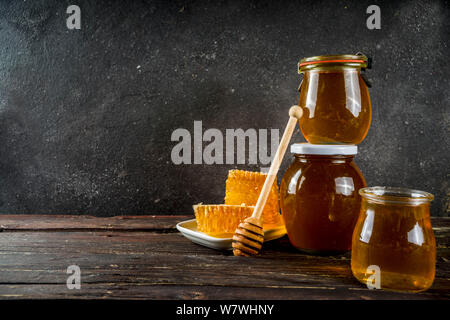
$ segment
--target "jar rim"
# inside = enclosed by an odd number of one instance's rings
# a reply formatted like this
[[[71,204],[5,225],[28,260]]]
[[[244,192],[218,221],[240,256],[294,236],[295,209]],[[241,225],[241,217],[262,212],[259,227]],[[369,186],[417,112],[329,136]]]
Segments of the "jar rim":
[[[331,67],[342,66],[362,68],[366,68],[368,64],[368,59],[366,55],[360,54],[353,55],[351,54],[343,54],[339,55],[324,55],[308,57],[301,59],[298,65],[298,71],[299,73],[319,67]]]
[[[359,190],[359,194],[364,198],[377,202],[382,203],[391,203],[406,204],[415,205],[419,204],[428,203],[434,200],[434,196],[430,193],[423,191],[412,189],[397,187],[373,186],[375,187],[369,187],[363,188]]]

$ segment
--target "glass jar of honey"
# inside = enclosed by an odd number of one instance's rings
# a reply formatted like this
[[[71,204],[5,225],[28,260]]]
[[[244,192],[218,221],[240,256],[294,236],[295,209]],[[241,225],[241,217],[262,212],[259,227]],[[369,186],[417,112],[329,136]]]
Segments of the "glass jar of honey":
[[[353,274],[358,280],[367,285],[367,281],[374,282],[379,275],[379,288],[397,291],[419,292],[428,289],[432,284],[435,276],[436,246],[431,224],[429,211],[430,203],[433,199],[433,195],[422,191],[399,188],[381,187],[362,188],[359,192],[362,197],[361,211],[353,235],[352,246],[351,267]]]
[[[371,123],[371,105],[367,82],[360,72],[367,68],[368,60],[366,56],[359,54],[357,55],[335,55],[311,57],[302,59],[299,64],[299,73],[304,75],[300,88],[299,106],[303,109],[304,115],[299,121],[301,131],[308,142],[314,144],[360,144],[367,134]]]
[[[291,244],[298,249],[311,253],[329,254],[344,252],[351,249],[352,233],[360,211],[361,200],[358,190],[366,186],[365,179],[353,160],[354,156],[357,152],[357,146],[351,145],[314,145],[306,143],[300,143],[291,145],[291,152],[295,154],[293,161],[283,176],[280,188],[280,206],[285,222],[287,233]]]

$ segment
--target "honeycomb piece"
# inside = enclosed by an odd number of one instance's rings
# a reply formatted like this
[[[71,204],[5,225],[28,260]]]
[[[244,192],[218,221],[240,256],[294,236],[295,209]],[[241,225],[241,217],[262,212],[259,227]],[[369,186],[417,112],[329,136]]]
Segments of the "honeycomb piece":
[[[225,204],[230,205],[239,205],[244,204],[248,206],[255,206],[257,202],[260,193],[263,187],[267,174],[259,172],[254,172],[239,170],[230,170],[228,176],[226,183],[226,187]],[[279,195],[277,183],[274,183],[263,211],[263,218],[264,224],[263,228],[266,229],[285,225],[279,212]]]
[[[252,215],[254,207],[237,205],[207,205],[199,204],[193,206],[194,211],[197,223],[197,230],[213,236],[223,236],[225,237],[233,235],[240,222]]]

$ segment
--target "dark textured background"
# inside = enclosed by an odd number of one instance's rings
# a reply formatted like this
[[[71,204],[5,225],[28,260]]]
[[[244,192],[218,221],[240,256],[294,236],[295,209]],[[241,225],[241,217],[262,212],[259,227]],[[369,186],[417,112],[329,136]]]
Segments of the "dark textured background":
[[[284,128],[288,107],[297,102],[299,79],[296,68],[299,58],[312,55],[363,52],[373,57],[373,69],[368,72],[374,84],[371,90],[373,117],[371,129],[356,159],[369,185],[391,185],[415,188],[435,193],[432,215],[449,216],[449,120],[449,1],[385,1],[210,1],[72,1],[0,1],[0,213],[47,213],[111,215],[134,214],[191,214],[191,205],[198,202],[219,203],[223,201],[225,179],[228,170],[235,167],[259,170],[259,166],[239,165],[173,165],[170,156],[175,142],[171,142],[171,133],[177,128],[185,128],[193,132],[193,120],[202,120],[204,129],[211,128]],[[69,4],[80,5],[82,13],[82,30],[67,30],[66,25],[66,9]],[[366,29],[366,9],[371,3],[381,6],[382,30]],[[290,162],[290,154],[284,161],[279,178]],[[298,129],[293,140],[304,141]]]

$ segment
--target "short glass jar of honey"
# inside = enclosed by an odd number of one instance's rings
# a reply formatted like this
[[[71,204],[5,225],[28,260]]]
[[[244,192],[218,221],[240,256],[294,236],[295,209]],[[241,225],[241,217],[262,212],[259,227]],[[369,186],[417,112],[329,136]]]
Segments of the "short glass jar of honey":
[[[435,238],[431,226],[429,209],[430,203],[433,199],[433,195],[422,191],[399,188],[381,187],[362,188],[359,192],[362,197],[361,211],[353,235],[352,245],[351,268],[354,276],[361,282],[367,285],[368,280],[373,287],[377,280],[380,288],[397,291],[419,292],[428,289],[432,284],[435,276],[436,248]]]
[[[351,145],[314,145],[306,143],[300,143],[291,145],[291,151],[294,155],[293,161],[283,176],[280,188],[280,205],[288,236],[292,245],[298,249],[310,253],[329,254],[349,251],[351,247],[352,233],[360,211],[361,198],[357,191],[367,185],[361,172],[354,162],[354,156],[357,152],[357,146]]]
[[[308,142],[314,144],[360,144],[367,134],[371,123],[371,103],[367,83],[360,72],[367,68],[368,60],[366,56],[360,55],[334,55],[310,57],[302,59],[299,64],[299,73],[304,75],[300,88],[300,96],[298,105],[303,109],[304,115],[299,121],[301,131]]]

